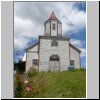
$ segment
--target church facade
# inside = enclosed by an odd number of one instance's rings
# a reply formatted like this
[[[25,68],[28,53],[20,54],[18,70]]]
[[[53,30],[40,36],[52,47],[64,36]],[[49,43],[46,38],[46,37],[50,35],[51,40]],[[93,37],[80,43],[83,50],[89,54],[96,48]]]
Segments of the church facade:
[[[37,42],[31,46],[27,48],[26,49],[26,73],[32,66],[34,67],[40,71],[63,71],[73,69],[79,69],[80,67],[80,55],[81,51],[73,45],[70,42],[70,38],[66,37],[65,38],[62,34],[62,24],[57,18],[54,13],[53,11],[52,13],[48,20],[46,22],[45,20],[44,27],[44,34],[43,36],[39,36],[38,42]]]

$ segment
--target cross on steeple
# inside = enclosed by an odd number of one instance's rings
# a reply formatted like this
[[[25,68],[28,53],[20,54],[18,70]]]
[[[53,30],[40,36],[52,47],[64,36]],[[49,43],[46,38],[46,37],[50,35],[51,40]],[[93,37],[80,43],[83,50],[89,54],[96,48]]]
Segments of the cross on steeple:
[[[52,9],[50,10],[54,11],[55,7],[55,5],[53,3],[51,6]]]

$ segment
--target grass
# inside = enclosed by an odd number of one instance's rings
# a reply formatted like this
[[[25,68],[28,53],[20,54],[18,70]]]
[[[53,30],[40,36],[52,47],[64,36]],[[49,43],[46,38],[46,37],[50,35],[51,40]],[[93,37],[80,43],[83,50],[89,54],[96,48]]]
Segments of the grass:
[[[22,97],[29,98],[85,98],[86,96],[86,71],[84,70],[75,70],[73,71],[56,72],[37,72],[37,74],[30,77],[28,77],[29,83],[32,87],[32,91],[28,92],[27,91],[23,91],[23,93]]]

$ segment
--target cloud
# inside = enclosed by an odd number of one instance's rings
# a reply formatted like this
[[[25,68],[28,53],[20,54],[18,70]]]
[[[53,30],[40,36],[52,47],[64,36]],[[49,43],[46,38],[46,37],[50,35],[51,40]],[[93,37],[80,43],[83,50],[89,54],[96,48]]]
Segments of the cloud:
[[[53,10],[54,10],[57,17],[62,23],[62,30],[63,34],[68,33],[72,34],[77,33],[83,29],[85,28],[86,20],[86,15],[85,11],[81,10],[78,9],[78,5],[80,2],[48,2],[14,2],[14,48],[17,49],[24,49],[26,47],[30,40],[30,38],[35,38],[37,39],[39,35],[43,35],[44,33],[44,23],[49,17],[52,11]]]
[[[80,3],[83,4],[85,3],[79,2],[81,3],[71,2],[73,3],[61,4],[59,3],[57,8],[59,9],[59,18],[60,18],[62,22],[62,26],[63,34],[68,33],[66,34],[70,33],[70,34],[74,33],[78,33],[80,30],[85,29],[86,23],[86,12],[83,10],[79,10],[79,8],[78,8]]]
[[[25,48],[27,45],[28,40],[24,38],[20,37],[22,38],[15,38],[14,41],[14,49],[15,51],[19,51],[23,49],[25,49]]]
[[[83,57],[81,58],[86,57],[86,48],[80,48],[81,52],[81,57]]]
[[[18,37],[22,36],[28,38],[32,38],[33,37],[34,38],[39,37],[37,36],[41,34],[41,30],[43,30],[42,27],[43,26],[38,26],[38,27],[34,25],[36,24],[32,23],[32,21],[28,19],[25,19],[25,20],[17,16],[15,16],[14,19],[14,34],[15,32],[14,36],[15,38]]]
[[[85,41],[80,40],[76,39],[71,39],[70,42],[75,46],[79,48],[84,46],[85,42]]]
[[[26,19],[25,20],[19,17],[15,16],[14,19],[14,49],[17,50],[21,50],[26,48],[28,43],[29,43],[30,39],[33,39],[31,38],[35,39],[34,38],[37,39],[38,39],[38,35],[44,34],[43,33],[41,30],[43,29],[42,26],[38,26],[38,29],[37,26],[34,25],[31,21],[32,20]]]
[[[86,13],[85,15],[84,11],[73,10],[69,12],[71,13],[67,15],[66,14],[63,20],[64,24],[63,22],[63,32],[66,33],[79,33],[79,31],[85,28],[86,24],[86,17],[85,19]]]

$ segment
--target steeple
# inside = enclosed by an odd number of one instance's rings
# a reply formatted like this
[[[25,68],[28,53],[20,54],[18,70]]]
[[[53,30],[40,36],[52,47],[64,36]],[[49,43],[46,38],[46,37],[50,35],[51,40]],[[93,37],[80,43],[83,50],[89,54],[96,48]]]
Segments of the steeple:
[[[50,20],[57,20],[57,16],[56,18],[55,14],[53,10],[52,13],[49,19]]]
[[[48,20],[46,22],[45,20],[44,29],[44,35],[53,36],[62,36],[62,24],[57,18],[54,12],[53,10]]]

